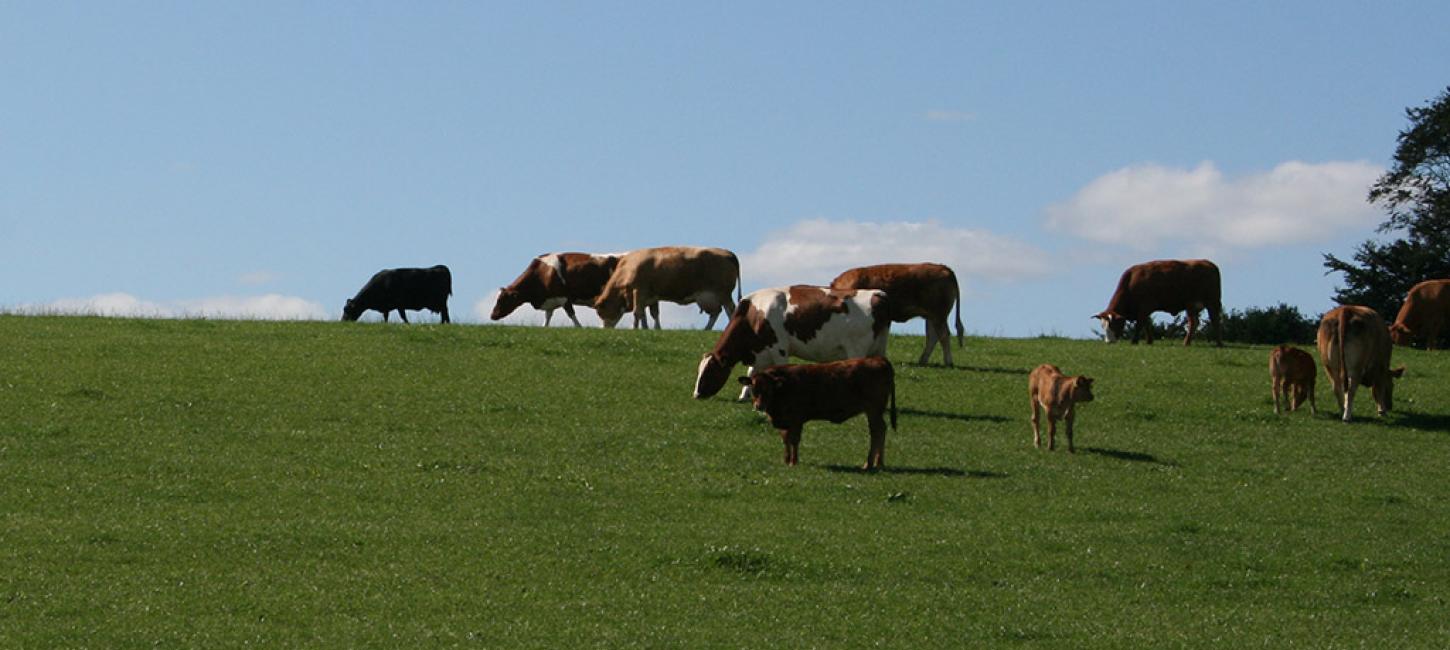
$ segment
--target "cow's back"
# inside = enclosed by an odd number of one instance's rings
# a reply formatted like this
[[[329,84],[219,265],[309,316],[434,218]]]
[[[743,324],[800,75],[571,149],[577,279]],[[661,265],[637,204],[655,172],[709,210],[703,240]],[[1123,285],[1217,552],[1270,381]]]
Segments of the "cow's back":
[[[833,279],[830,286],[835,289],[874,289],[886,292],[891,302],[890,316],[894,322],[903,322],[918,317],[933,319],[945,318],[957,298],[958,287],[955,273],[948,266],[932,263],[914,264],[888,264],[859,267],[847,270]]]
[[[1221,277],[1218,267],[1210,260],[1159,260],[1132,266],[1125,272],[1113,302],[1129,301],[1132,307],[1110,305],[1109,310],[1128,316],[1154,311],[1178,312],[1192,307],[1209,306],[1217,307],[1221,299]]]
[[[881,291],[870,289],[836,289],[807,285],[793,285],[784,289],[772,289],[755,292],[752,296],[759,294],[768,306],[766,317],[787,342],[787,355],[813,361],[824,362],[871,355],[884,355],[889,333],[889,314],[890,296]]]
[[[798,425],[810,420],[824,420],[839,424],[870,408],[885,407],[894,386],[894,369],[885,358],[877,356],[825,363],[775,366],[764,371],[781,377],[782,387],[774,403],[779,406],[774,413],[768,413],[778,426]]]
[[[608,283],[610,287],[620,290],[645,288],[657,298],[674,301],[686,299],[702,290],[716,291],[726,296],[730,294],[739,276],[739,261],[733,252],[719,248],[683,247],[657,247],[632,251],[621,258]]]
[[[1387,327],[1381,316],[1369,307],[1349,305],[1332,309],[1323,316],[1317,333],[1316,344],[1326,371],[1333,376],[1354,377],[1364,385],[1373,386],[1378,382],[1388,380],[1391,345]]]
[[[1427,280],[1414,285],[1407,293],[1405,301],[1397,314],[1395,322],[1417,330],[1422,326],[1422,322],[1433,320],[1439,322],[1445,321],[1450,314],[1450,280]]]

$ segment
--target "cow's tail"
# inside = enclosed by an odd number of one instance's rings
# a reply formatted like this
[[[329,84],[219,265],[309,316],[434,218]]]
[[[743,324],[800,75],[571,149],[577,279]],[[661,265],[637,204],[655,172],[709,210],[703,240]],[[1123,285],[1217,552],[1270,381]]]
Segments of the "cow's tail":
[[[964,329],[960,314],[961,310],[961,304],[960,287],[954,272],[952,274],[953,283],[956,291],[956,302],[955,325],[959,349],[964,347]]]
[[[736,287],[737,297],[736,301],[737,305],[743,300],[743,283],[739,260],[732,254],[732,259],[734,259],[736,267]]]

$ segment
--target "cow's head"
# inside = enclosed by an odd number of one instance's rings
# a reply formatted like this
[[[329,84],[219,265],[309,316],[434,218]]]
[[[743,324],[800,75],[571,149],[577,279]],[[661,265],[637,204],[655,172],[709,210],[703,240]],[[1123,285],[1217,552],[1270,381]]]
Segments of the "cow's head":
[[[1105,341],[1111,343],[1115,342],[1123,336],[1127,320],[1124,316],[1112,311],[1103,311],[1091,317],[1099,320],[1103,328]]]
[[[1078,376],[1073,379],[1071,390],[1071,396],[1074,402],[1091,402],[1094,398],[1092,391],[1093,379],[1086,376]]]
[[[769,409],[774,400],[778,395],[782,383],[778,376],[767,371],[761,371],[749,376],[743,376],[738,379],[739,383],[750,388],[754,410],[766,413],[769,417]]]
[[[357,304],[356,299],[348,299],[345,304],[341,321],[357,321],[366,309]]]
[[[1389,336],[1395,345],[1408,346],[1411,344],[1412,334],[1409,328],[1400,323],[1394,323],[1388,326]]]
[[[722,388],[728,379],[729,374],[733,366],[726,366],[715,353],[707,353],[699,364],[697,372],[697,379],[694,389],[693,395],[695,399],[705,399],[713,396]]]
[[[496,321],[506,317],[519,307],[523,302],[523,298],[521,292],[507,288],[500,288],[495,304],[490,315],[490,319]]]
[[[594,308],[605,328],[613,329],[623,316],[631,307],[623,294],[615,293],[616,294],[604,293],[594,302]]]

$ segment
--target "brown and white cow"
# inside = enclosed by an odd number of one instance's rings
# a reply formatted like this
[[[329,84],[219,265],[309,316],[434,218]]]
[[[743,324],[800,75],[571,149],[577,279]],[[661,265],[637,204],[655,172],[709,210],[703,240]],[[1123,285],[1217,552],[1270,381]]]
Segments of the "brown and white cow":
[[[785,465],[798,465],[798,450],[804,423],[814,420],[825,420],[839,424],[861,413],[866,414],[870,433],[870,444],[863,470],[875,470],[883,467],[886,426],[884,415],[889,403],[891,428],[898,426],[893,367],[884,357],[872,356],[818,364],[784,365],[771,367],[738,380],[753,392],[755,408],[765,414],[773,427],[779,430],[784,444]]]
[[[1390,336],[1394,343],[1400,345],[1409,345],[1413,337],[1421,337],[1425,339],[1427,349],[1435,350],[1441,329],[1450,317],[1450,280],[1428,280],[1417,284],[1410,289],[1394,323],[1390,327]]]
[[[619,255],[603,255],[575,252],[546,253],[533,259],[522,273],[508,286],[500,289],[490,318],[495,321],[505,318],[523,304],[527,303],[534,308],[545,312],[545,326],[549,326],[553,312],[561,306],[576,327],[581,325],[573,310],[573,305],[592,305],[617,265]]]
[[[1295,411],[1307,398],[1313,415],[1318,413],[1315,401],[1315,379],[1318,372],[1313,358],[1307,351],[1288,345],[1280,345],[1271,351],[1269,365],[1275,414],[1281,414],[1280,401],[1282,396],[1287,399],[1289,411]]]
[[[1362,306],[1342,306],[1331,310],[1324,315],[1318,328],[1317,345],[1324,369],[1330,380],[1338,403],[1342,409],[1342,421],[1350,422],[1354,392],[1360,384],[1371,387],[1378,414],[1382,416],[1392,409],[1393,381],[1403,375],[1404,366],[1393,370],[1389,369],[1392,347],[1387,328],[1381,316],[1371,308]]]
[[[1153,343],[1151,313],[1160,311],[1172,314],[1187,312],[1188,326],[1184,346],[1191,343],[1199,324],[1199,311],[1207,308],[1217,345],[1222,346],[1221,333],[1221,279],[1218,267],[1209,260],[1158,260],[1132,266],[1123,273],[1107,308],[1092,317],[1101,320],[1105,333],[1105,340],[1111,343],[1122,337],[1127,320],[1136,321],[1131,343],[1137,344],[1140,332],[1146,331],[1147,343]]]
[[[874,289],[886,291],[891,303],[891,321],[900,323],[918,317],[926,320],[926,345],[918,363],[923,365],[927,363],[936,344],[940,343],[946,367],[953,366],[948,318],[955,302],[956,308],[955,322],[958,346],[962,346],[964,334],[960,313],[960,294],[957,279],[952,269],[944,265],[932,263],[888,264],[854,268],[841,273],[829,285],[835,289]]]
[[[705,329],[711,329],[723,309],[729,314],[736,309],[731,297],[732,288],[739,294],[740,269],[738,260],[733,252],[719,248],[677,247],[658,247],[631,251],[621,257],[615,270],[593,304],[605,327],[614,328],[626,310],[634,312],[634,328],[649,328],[645,310],[654,317],[656,330],[661,328],[658,303],[662,300],[684,305],[697,304],[702,312],[710,315]]]
[[[759,369],[787,363],[792,356],[811,361],[823,362],[885,354],[889,332],[889,296],[878,290],[837,290],[819,286],[795,285],[790,287],[761,289],[743,298],[712,350],[705,354],[699,365],[693,394],[696,399],[712,397],[725,385],[733,368],[738,364],[750,365],[749,375]],[[740,401],[749,398],[749,386],[740,393]]]
[[[1069,453],[1075,453],[1074,440],[1074,427],[1076,404],[1093,401],[1094,397],[1091,391],[1094,380],[1086,376],[1065,376],[1056,365],[1043,363],[1029,373],[1029,393],[1032,409],[1030,421],[1032,426],[1034,448],[1041,448],[1040,423],[1041,410],[1046,410],[1049,425],[1048,450],[1055,450],[1056,425],[1058,420],[1064,420],[1066,425],[1066,436]]]

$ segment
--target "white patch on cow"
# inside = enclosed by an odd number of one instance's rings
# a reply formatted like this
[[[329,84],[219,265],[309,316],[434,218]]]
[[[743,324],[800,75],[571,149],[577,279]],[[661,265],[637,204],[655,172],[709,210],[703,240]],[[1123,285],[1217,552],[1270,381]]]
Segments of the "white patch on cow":
[[[541,255],[538,259],[544,264],[548,265],[554,272],[561,284],[565,284],[565,279],[562,258],[556,253]]]
[[[551,297],[541,302],[539,308],[540,310],[549,311],[563,307],[568,301],[567,297],[557,296],[555,297]]]
[[[700,384],[707,364],[711,358],[709,354],[706,354],[700,362],[697,368],[697,380],[693,392],[693,397],[699,400],[700,394]]]

